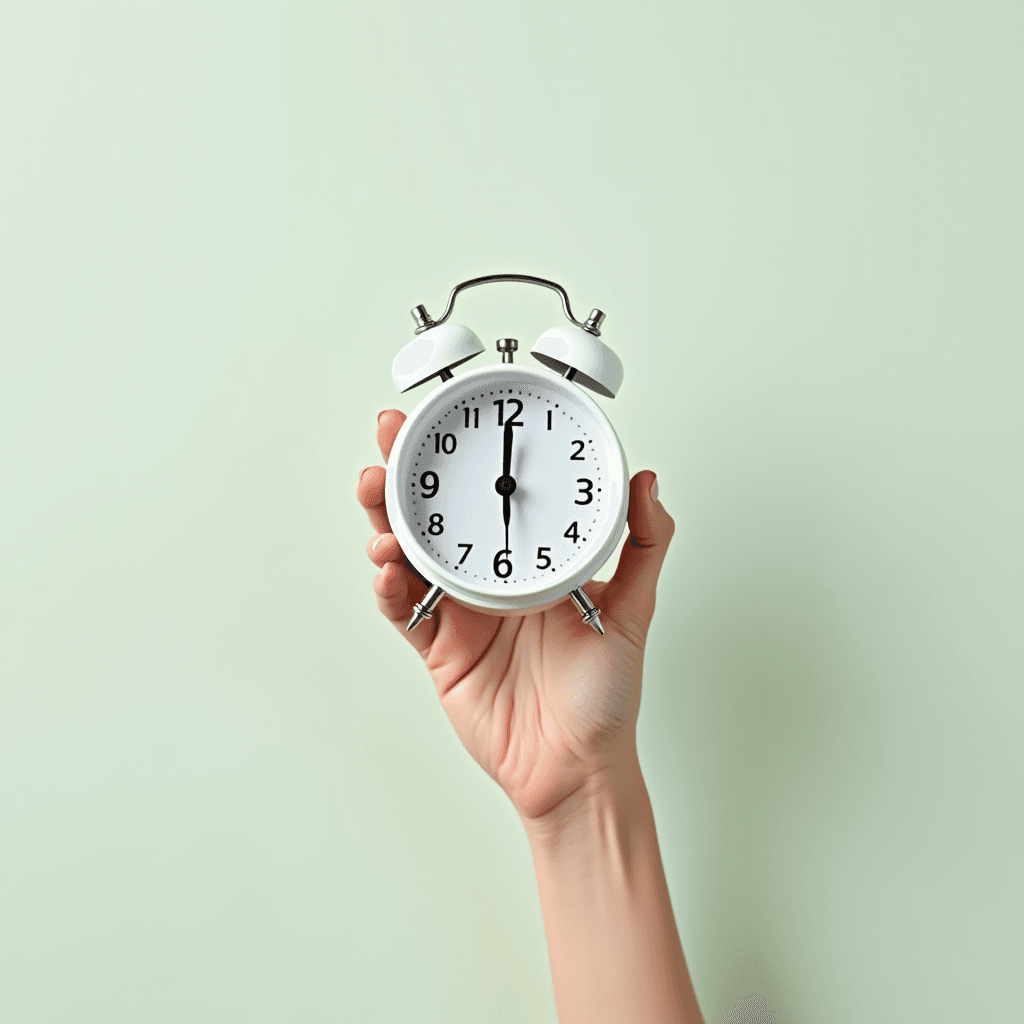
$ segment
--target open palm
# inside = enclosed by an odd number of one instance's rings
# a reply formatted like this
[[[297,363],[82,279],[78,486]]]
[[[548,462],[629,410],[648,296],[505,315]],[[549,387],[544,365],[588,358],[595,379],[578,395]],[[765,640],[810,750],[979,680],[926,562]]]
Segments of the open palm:
[[[675,524],[657,499],[654,473],[644,470],[630,481],[630,536],[624,544],[615,576],[609,582],[585,584],[587,595],[601,609],[604,637],[591,630],[568,599],[546,612],[502,617],[475,611],[445,597],[437,607],[434,619],[406,633],[414,602],[421,600],[427,589],[410,570],[389,524],[384,501],[385,469],[377,465],[362,471],[356,493],[378,535],[367,545],[370,558],[380,569],[373,583],[380,610],[420,652],[434,681],[442,703],[461,741],[477,762],[500,784],[523,818],[538,819],[622,758],[635,756],[635,729],[639,707],[644,646],[654,607],[657,580]],[[405,415],[395,409],[380,414],[376,438],[386,462]]]

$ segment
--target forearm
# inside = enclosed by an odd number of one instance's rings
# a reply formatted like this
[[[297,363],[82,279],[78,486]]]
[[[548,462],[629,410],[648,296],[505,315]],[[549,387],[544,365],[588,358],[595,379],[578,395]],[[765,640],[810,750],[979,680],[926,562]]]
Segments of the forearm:
[[[607,776],[565,802],[565,806],[547,820],[526,822],[544,917],[557,1007],[561,1024],[622,1024],[625,1020],[641,1024],[695,1024],[702,1021],[675,924],[658,845],[652,808],[637,761],[613,777]]]

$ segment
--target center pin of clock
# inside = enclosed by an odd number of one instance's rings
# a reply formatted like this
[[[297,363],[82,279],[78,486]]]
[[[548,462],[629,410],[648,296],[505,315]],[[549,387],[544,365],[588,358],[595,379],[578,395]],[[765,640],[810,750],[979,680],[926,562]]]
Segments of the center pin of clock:
[[[516,490],[517,484],[514,478],[510,475],[503,475],[498,477],[495,483],[495,489],[498,494],[504,496],[509,496]]]

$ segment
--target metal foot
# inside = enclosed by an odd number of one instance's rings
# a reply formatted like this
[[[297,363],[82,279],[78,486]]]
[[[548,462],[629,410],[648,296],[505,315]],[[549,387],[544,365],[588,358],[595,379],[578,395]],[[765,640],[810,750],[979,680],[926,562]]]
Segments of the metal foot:
[[[440,587],[434,584],[422,601],[414,606],[412,618],[406,628],[407,632],[412,630],[421,622],[432,617],[434,608],[446,592]]]
[[[599,633],[604,636],[605,632],[599,617],[600,609],[596,608],[586,595],[581,587],[571,591],[570,596],[581,614],[583,621],[588,624]]]

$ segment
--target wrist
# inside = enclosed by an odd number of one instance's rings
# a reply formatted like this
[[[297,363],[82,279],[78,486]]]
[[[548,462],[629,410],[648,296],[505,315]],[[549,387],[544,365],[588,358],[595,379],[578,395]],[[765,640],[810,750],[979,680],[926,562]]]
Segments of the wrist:
[[[615,847],[623,848],[623,853],[631,844],[629,840],[653,818],[648,793],[635,752],[625,761],[599,770],[590,775],[579,788],[542,816],[522,819],[534,857],[552,861],[588,859],[600,851]]]

